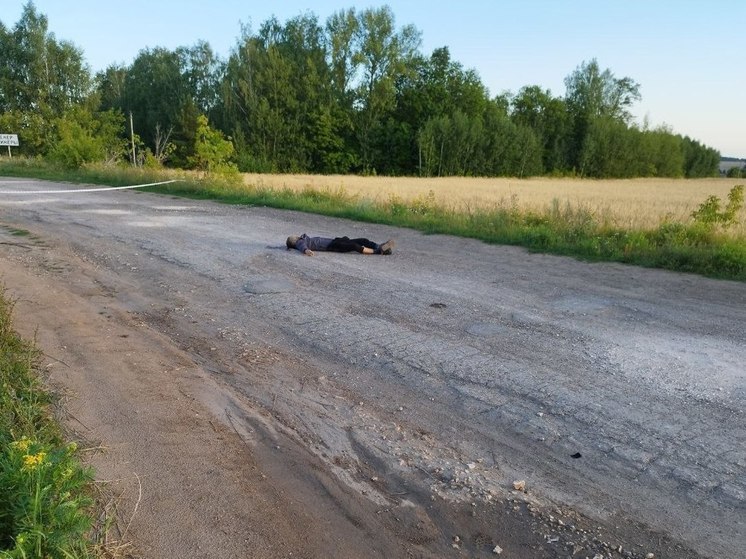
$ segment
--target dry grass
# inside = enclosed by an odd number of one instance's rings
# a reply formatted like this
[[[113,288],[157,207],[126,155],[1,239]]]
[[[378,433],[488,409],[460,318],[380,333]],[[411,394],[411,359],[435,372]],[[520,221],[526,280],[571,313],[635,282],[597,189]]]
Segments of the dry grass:
[[[651,179],[601,180],[550,178],[462,178],[364,177],[348,175],[290,175],[244,174],[245,184],[281,189],[302,190],[309,187],[319,190],[343,191],[348,194],[378,201],[387,201],[393,196],[407,201],[434,196],[436,204],[455,209],[480,208],[516,204],[520,210],[543,210],[557,200],[562,206],[569,205],[588,209],[612,223],[624,228],[656,228],[665,218],[687,223],[691,214],[711,194],[726,202],[728,193],[733,186],[746,182],[742,179]],[[735,234],[746,234],[746,210],[742,210],[740,230],[733,230]]]

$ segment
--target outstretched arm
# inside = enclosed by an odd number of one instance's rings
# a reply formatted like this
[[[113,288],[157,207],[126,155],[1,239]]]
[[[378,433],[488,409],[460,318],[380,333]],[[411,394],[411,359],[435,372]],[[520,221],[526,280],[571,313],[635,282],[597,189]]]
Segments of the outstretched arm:
[[[295,248],[304,254],[308,256],[313,256],[314,253],[308,246],[305,239],[301,236],[296,243]]]

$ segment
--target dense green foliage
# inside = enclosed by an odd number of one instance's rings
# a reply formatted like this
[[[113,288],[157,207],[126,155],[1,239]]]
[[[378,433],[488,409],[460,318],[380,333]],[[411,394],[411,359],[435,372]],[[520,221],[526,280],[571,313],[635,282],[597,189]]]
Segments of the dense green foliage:
[[[38,355],[35,349],[16,334],[11,327],[12,306],[0,289],[0,437],[0,558],[15,559],[30,557],[48,557],[54,559],[89,557],[85,537],[92,522],[86,511],[92,501],[86,494],[91,475],[89,471],[81,467],[76,455],[76,444],[63,444],[58,427],[48,411],[52,399],[43,389],[33,369]]]
[[[388,7],[340,10],[323,23],[310,13],[281,22],[271,17],[255,31],[245,27],[226,61],[219,58],[205,41],[177,49],[145,48],[128,67],[112,65],[93,79],[79,49],[49,33],[47,19],[29,2],[12,30],[0,23],[0,131],[19,134],[21,154],[47,156],[71,168],[93,161],[127,161],[140,165],[205,168],[198,135],[204,117],[208,127],[234,146],[229,161],[242,171],[273,172],[356,173],[398,175],[526,176],[548,174],[604,178],[648,176],[700,177],[717,175],[719,152],[664,128],[639,127],[632,121],[630,109],[640,98],[639,85],[629,77],[619,78],[593,60],[581,63],[566,79],[564,97],[532,85],[491,98],[476,72],[451,59],[447,46],[426,55],[420,52],[420,32],[413,26],[396,27],[394,14]]]

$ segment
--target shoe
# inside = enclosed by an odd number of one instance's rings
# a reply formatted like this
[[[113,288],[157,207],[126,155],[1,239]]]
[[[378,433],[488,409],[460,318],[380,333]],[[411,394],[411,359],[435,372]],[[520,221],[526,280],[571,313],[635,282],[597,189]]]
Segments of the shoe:
[[[389,240],[382,244],[381,244],[379,248],[382,255],[388,255],[392,254],[395,244],[394,240]]]

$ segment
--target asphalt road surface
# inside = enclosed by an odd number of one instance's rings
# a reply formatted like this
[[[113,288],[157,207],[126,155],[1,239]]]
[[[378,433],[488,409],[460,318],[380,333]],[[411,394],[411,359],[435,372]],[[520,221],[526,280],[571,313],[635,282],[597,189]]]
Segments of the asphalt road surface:
[[[67,391],[68,424],[81,436],[112,446],[111,453],[92,457],[98,473],[139,472],[135,494],[130,485],[122,510],[137,510],[125,535],[142,555],[297,557],[488,557],[667,557],[743,558],[746,540],[746,284],[614,264],[587,263],[464,239],[272,209],[233,206],[132,191],[77,193],[12,194],[8,192],[64,190],[79,186],[4,178],[0,182],[0,276],[11,296],[20,298],[15,314],[25,332],[36,333],[54,384]],[[393,256],[318,253],[312,258],[284,249],[285,236],[299,234],[397,239]],[[265,502],[269,527],[250,536],[231,524],[238,508],[263,510],[256,500]],[[223,448],[246,459],[209,460]],[[234,488],[221,493],[209,483],[217,478]],[[207,552],[189,538],[205,538],[212,533]],[[221,521],[199,522],[212,510]],[[208,458],[196,450],[211,447]]]

